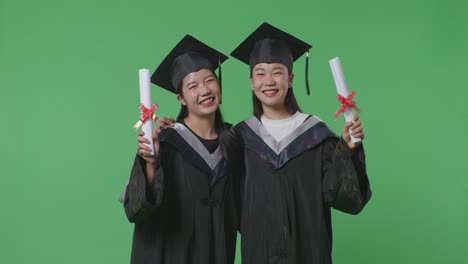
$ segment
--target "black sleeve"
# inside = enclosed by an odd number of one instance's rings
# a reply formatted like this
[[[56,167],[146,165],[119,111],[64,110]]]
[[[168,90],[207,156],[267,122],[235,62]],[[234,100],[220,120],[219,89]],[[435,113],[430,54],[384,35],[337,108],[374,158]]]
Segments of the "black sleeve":
[[[246,171],[245,167],[244,152],[245,146],[241,136],[236,127],[232,127],[232,131],[235,136],[235,140],[237,148],[236,149],[236,169],[233,171],[235,172],[233,176],[234,181],[234,188],[235,206],[237,213],[237,229],[241,234],[241,219],[242,213],[245,184],[245,175]]]
[[[236,158],[237,166],[235,167],[239,168],[235,171],[234,179],[235,185],[234,191],[235,189],[235,203],[237,214],[237,231],[241,232],[240,226],[241,222],[241,218],[243,203],[245,178],[245,174],[246,168],[245,170],[244,149],[244,144],[240,136],[236,134],[237,143],[238,143],[237,160]]]
[[[135,223],[144,221],[155,212],[157,208],[161,205],[163,197],[164,177],[164,170],[162,165],[165,155],[163,151],[160,151],[160,157],[159,157],[161,166],[155,169],[153,181],[149,184],[147,184],[145,175],[146,167],[145,161],[137,155],[136,156],[133,167],[131,171],[129,182],[126,188],[126,191],[124,203],[125,212],[129,221]]]
[[[335,139],[326,141],[323,148],[323,183],[322,187],[325,203],[329,206],[346,213],[357,214],[362,210],[370,198],[371,194],[365,163],[365,154],[362,144],[352,152],[342,138],[339,140]]]

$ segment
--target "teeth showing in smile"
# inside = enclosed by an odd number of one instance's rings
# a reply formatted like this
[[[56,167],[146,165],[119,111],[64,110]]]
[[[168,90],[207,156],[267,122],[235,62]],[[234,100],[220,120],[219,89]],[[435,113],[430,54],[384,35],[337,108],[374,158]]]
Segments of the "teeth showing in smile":
[[[214,97],[210,97],[210,98],[205,99],[199,103],[205,105],[211,103],[213,100],[214,102]]]
[[[276,95],[279,90],[275,89],[270,89],[272,90],[266,90],[262,91],[263,94],[267,96],[272,96]]]

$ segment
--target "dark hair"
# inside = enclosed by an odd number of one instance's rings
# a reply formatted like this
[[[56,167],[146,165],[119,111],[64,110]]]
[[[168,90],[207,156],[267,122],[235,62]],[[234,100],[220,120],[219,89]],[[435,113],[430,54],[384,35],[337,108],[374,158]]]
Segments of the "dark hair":
[[[293,90],[292,86],[288,91],[286,95],[284,103],[288,112],[288,113],[293,114],[297,112],[298,111],[302,112],[298,104],[293,91]],[[261,116],[263,113],[263,109],[262,105],[260,101],[256,96],[254,92],[252,90],[253,111],[255,116]]]
[[[218,134],[219,142],[223,150],[223,154],[228,162],[228,166],[233,166],[237,163],[237,159],[240,155],[240,151],[238,139],[236,135],[231,128],[232,125],[225,123],[219,106],[215,113],[215,130]],[[181,108],[177,118],[178,123],[188,116],[188,107],[185,105],[181,105]],[[183,96],[182,91],[182,81],[179,88],[180,96]],[[217,80],[216,73],[215,75]]]

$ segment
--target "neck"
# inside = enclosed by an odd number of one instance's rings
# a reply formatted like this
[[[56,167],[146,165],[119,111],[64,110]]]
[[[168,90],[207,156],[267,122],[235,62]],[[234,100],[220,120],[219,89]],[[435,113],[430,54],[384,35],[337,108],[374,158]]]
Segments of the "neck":
[[[267,106],[263,105],[263,114],[265,118],[272,120],[278,120],[285,119],[291,116],[291,115],[287,110],[286,106],[283,104],[279,106]]]
[[[199,136],[202,138],[207,139],[216,139],[218,136],[215,127],[215,114],[204,117],[197,116],[189,114],[184,120],[185,124],[194,132]]]

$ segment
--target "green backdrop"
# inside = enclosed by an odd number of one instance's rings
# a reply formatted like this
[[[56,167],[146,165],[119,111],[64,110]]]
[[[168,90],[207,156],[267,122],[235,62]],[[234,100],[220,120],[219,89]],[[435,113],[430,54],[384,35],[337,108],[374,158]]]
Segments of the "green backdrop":
[[[136,133],[132,127],[139,115],[138,69],[146,67],[153,70],[184,34],[189,33],[227,54],[248,34],[262,22],[267,21],[313,44],[310,69],[311,97],[305,96],[303,58],[296,63],[295,89],[303,111],[318,115],[339,133],[344,120],[332,118],[338,104],[328,60],[340,55],[349,88],[356,91],[366,134],[365,146],[368,158],[368,168],[374,196],[364,211],[357,217],[334,212],[334,263],[466,263],[468,228],[468,166],[467,113],[468,5],[466,1],[395,0],[391,1],[203,1],[90,1],[45,0],[41,1],[0,0],[0,263],[129,263],[132,229],[117,198],[128,177],[136,149]],[[222,107],[226,121],[237,123],[251,114],[248,68],[232,58],[224,64],[224,101]],[[160,104],[159,114],[175,116],[179,107],[174,96],[153,86],[152,99]]]

